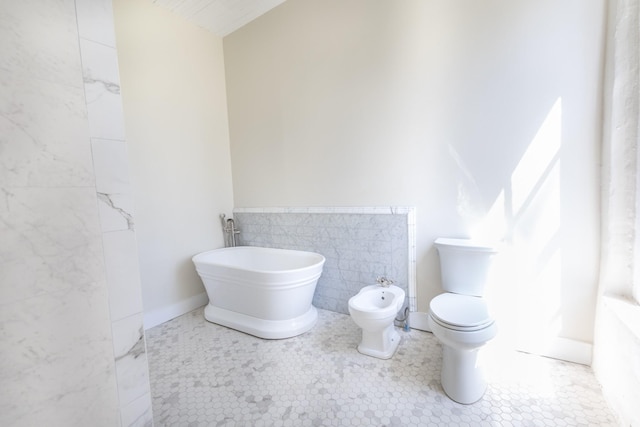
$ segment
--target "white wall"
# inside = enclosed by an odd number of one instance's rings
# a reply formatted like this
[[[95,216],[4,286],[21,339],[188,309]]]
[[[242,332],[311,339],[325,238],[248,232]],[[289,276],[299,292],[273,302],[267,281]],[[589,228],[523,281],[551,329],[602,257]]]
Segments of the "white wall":
[[[491,0],[461,2],[416,0],[399,2],[313,0],[287,2],[224,39],[235,207],[300,206],[416,206],[418,235],[418,307],[426,312],[429,300],[440,291],[438,263],[432,241],[439,236],[506,239],[503,256],[505,277],[504,288],[493,289],[494,305],[499,308],[502,336],[525,336],[519,347],[561,357],[565,343],[581,354],[563,356],[588,362],[592,338],[598,264],[598,177],[604,0],[585,3],[577,0],[508,2]]]
[[[147,328],[206,303],[204,289],[190,258],[198,252],[223,246],[223,238],[218,215],[225,212],[230,214],[233,207],[223,56],[221,38],[193,25],[145,0],[115,0],[114,5],[115,21],[126,127],[136,203],[136,226],[139,248],[145,322]]]

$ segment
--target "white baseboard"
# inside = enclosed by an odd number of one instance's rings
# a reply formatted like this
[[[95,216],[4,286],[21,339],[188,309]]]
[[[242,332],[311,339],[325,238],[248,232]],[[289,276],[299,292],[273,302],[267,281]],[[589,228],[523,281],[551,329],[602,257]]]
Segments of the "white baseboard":
[[[149,311],[144,313],[144,329],[147,330],[155,326],[159,325],[172,319],[187,313],[195,309],[208,304],[208,298],[206,292],[203,292],[199,294],[172,304],[168,306]]]
[[[581,364],[590,366],[592,362],[592,351],[593,345],[590,343],[564,338],[556,338],[553,343],[551,354],[548,356],[555,358]]]
[[[566,361],[590,366],[592,361],[592,350],[593,346],[591,343],[560,337],[548,338],[544,343],[538,343],[526,345],[518,345],[516,349],[529,353]]]
[[[431,332],[428,322],[428,313],[422,312],[409,312],[409,324],[410,328],[414,329],[423,330],[421,331]]]

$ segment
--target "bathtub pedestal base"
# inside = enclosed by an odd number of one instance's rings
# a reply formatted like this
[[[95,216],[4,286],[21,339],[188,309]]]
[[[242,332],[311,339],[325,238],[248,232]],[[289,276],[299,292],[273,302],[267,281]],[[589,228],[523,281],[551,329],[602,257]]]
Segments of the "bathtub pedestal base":
[[[312,329],[317,320],[317,311],[314,306],[310,306],[309,310],[302,315],[295,318],[277,321],[273,320],[266,320],[224,309],[208,304],[204,311],[205,320],[214,323],[265,339],[279,339],[288,338],[302,334]]]

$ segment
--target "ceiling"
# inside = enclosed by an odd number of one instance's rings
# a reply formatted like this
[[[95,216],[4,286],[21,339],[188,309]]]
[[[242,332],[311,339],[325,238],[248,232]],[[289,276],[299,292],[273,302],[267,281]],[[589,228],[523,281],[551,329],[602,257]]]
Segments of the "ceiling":
[[[163,7],[185,18],[189,21],[212,32],[220,37],[224,37],[275,7],[284,2],[286,0],[153,0],[154,3]]]

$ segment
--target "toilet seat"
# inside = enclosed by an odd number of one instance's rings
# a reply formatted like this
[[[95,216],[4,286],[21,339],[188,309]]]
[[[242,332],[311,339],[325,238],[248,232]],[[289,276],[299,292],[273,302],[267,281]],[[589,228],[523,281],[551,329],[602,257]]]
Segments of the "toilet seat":
[[[444,293],[433,298],[430,303],[430,314],[434,321],[445,328],[463,332],[470,332],[483,329],[491,325],[494,321],[489,312],[486,302],[481,298],[473,296],[448,293]]]

